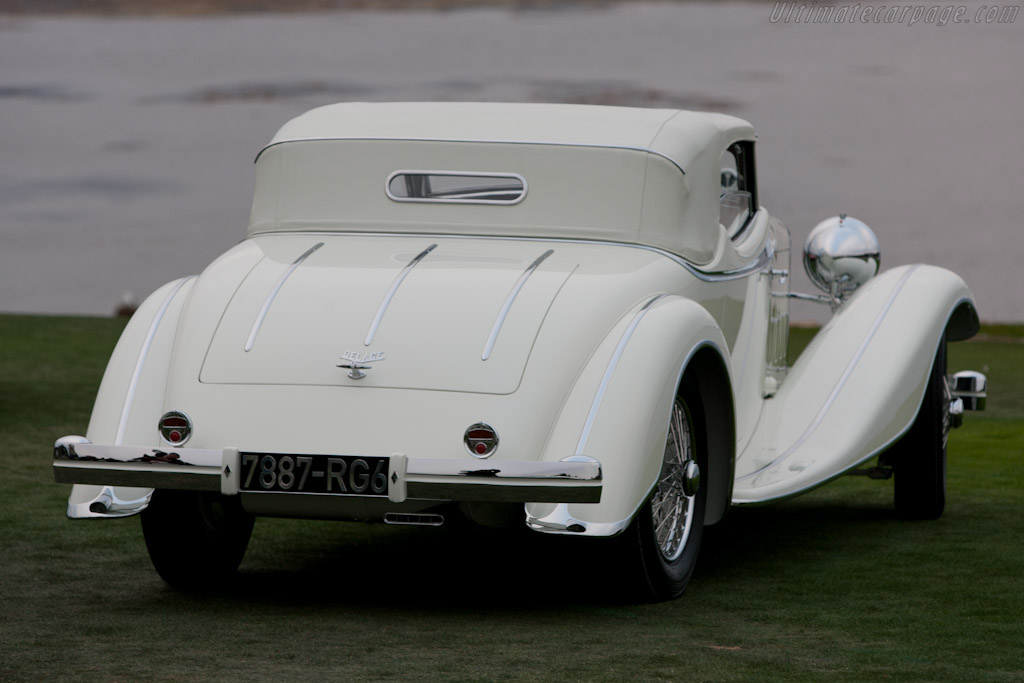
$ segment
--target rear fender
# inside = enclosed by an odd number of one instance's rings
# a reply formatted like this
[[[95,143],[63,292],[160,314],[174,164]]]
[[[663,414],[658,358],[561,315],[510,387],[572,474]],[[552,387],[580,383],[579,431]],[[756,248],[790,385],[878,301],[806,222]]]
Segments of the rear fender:
[[[671,405],[685,372],[693,375],[704,404],[696,407],[705,418],[705,430],[709,435],[710,473],[704,478],[712,487],[709,498],[708,524],[720,518],[730,498],[735,441],[728,364],[723,357],[727,346],[715,319],[695,301],[676,296],[662,294],[637,305],[609,332],[578,378],[562,409],[542,459],[556,462],[570,455],[590,457],[602,463],[603,487],[600,504],[527,504],[528,526],[539,531],[609,537],[624,531],[652,490],[662,463]]]
[[[164,394],[178,320],[195,278],[184,278],[165,285],[148,297],[132,317],[121,336],[109,361],[95,401],[86,436],[93,443],[118,445],[127,444],[152,444],[156,437],[156,426],[163,409]],[[67,513],[70,518],[113,517],[128,516],[142,511],[148,504],[152,489],[75,484],[70,495]]]

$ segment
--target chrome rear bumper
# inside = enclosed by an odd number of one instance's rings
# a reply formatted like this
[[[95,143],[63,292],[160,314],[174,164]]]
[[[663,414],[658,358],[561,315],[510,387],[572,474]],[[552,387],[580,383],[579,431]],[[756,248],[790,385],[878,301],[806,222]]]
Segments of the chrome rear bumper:
[[[550,462],[534,461],[411,458],[401,454],[389,456],[388,499],[396,504],[407,500],[593,503],[601,501],[602,471],[599,461],[581,456],[571,456],[571,461]],[[85,484],[219,492],[226,495],[240,494],[241,453],[238,448],[210,449],[176,448],[163,449],[134,446],[113,446],[92,444],[82,437],[68,436],[57,440],[54,447],[54,476],[58,483]]]

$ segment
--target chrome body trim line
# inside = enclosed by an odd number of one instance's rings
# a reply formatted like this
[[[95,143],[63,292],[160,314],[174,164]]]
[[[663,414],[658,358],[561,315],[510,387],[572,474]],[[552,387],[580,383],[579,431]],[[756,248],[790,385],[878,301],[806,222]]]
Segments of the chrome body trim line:
[[[572,239],[568,238],[457,234],[437,233],[418,233],[359,231],[270,230],[252,233],[250,237],[262,236],[275,234],[383,237],[412,237],[434,239],[459,239],[532,242],[621,247],[639,249],[652,252],[667,258],[682,266],[693,276],[705,282],[721,282],[744,278],[760,271],[771,264],[773,256],[768,246],[764,249],[755,260],[741,268],[725,271],[707,272],[701,270],[678,255],[657,247],[636,243],[601,240]]]
[[[244,352],[249,352],[253,347],[257,336],[273,302],[283,285],[296,269],[310,256],[319,249],[324,246],[324,242],[319,242],[295,259],[292,263],[280,277],[265,299],[255,319],[244,348]]]
[[[686,171],[676,160],[663,153],[644,147],[621,145],[578,143],[511,140],[462,139],[452,138],[381,137],[312,137],[308,138],[293,138],[275,141],[263,147],[253,160],[256,164],[263,152],[275,146],[296,142],[356,141],[435,142],[482,144],[496,144],[571,147],[606,149],[616,149],[646,153],[665,159],[678,169],[680,173],[685,175]]]
[[[397,202],[429,203],[468,204],[501,205],[513,205],[522,202],[525,198],[528,191],[528,182],[522,174],[506,172],[491,172],[400,169],[389,174],[385,182],[385,193],[388,198]],[[399,197],[391,192],[390,185],[393,178],[403,174],[418,175],[438,175],[458,177],[485,177],[506,178],[518,180],[522,183],[522,190],[517,198],[513,200],[492,200],[465,198],[429,197]]]
[[[128,419],[145,362],[156,335],[157,330],[170,304],[182,287],[197,276],[191,276],[179,279],[164,299],[152,322],[139,354],[133,373],[130,380],[114,441],[115,445],[122,445],[126,431]]]
[[[626,346],[640,322],[653,305],[668,294],[662,293],[649,298],[635,314],[620,339],[612,355],[593,400],[586,420],[575,450],[575,455],[583,455],[589,435],[609,383],[621,356]]]
[[[495,320],[480,359],[486,362],[489,358],[505,320],[516,298],[526,282],[543,261],[554,253],[554,249],[548,249],[530,264],[521,275],[506,298]]]
[[[429,246],[412,259],[402,270],[395,279],[384,296],[380,304],[364,341],[364,346],[370,346],[375,336],[387,309],[398,288],[414,267],[439,245],[435,243]]]
[[[786,459],[808,440],[822,422],[866,350],[870,342],[886,317],[897,297],[913,273],[918,269],[919,265],[913,265],[902,275],[877,316],[868,332],[816,416],[797,440],[780,455],[767,464],[750,473],[735,478],[736,482],[748,480],[755,477]]]

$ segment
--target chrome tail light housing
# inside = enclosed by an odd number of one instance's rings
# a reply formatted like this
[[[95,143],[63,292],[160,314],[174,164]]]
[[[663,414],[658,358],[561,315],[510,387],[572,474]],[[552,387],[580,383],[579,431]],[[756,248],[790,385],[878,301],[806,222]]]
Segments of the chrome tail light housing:
[[[180,411],[169,411],[160,418],[158,425],[158,429],[162,441],[173,446],[181,446],[189,440],[192,432],[192,423],[188,415]]]

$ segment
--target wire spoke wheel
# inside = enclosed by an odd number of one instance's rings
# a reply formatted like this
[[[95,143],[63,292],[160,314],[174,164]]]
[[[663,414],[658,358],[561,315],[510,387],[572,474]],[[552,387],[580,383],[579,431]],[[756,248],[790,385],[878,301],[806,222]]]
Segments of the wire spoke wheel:
[[[635,517],[630,532],[634,541],[642,577],[641,587],[647,598],[657,600],[675,599],[684,592],[695,567],[703,530],[707,488],[702,482],[702,473],[707,472],[707,451],[702,438],[700,404],[697,393],[684,380],[684,389],[674,400],[671,408],[660,473],[648,500]]]
[[[696,495],[688,495],[688,470],[692,471],[694,445],[690,421],[680,400],[676,400],[673,406],[661,475],[651,500],[652,519],[657,543],[662,556],[669,561],[677,559],[685,546],[692,524]]]

